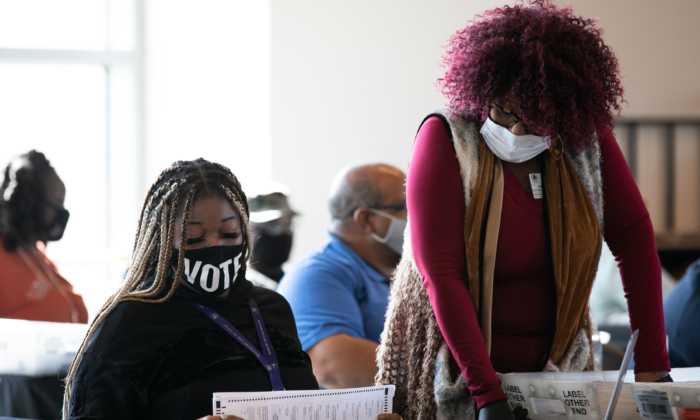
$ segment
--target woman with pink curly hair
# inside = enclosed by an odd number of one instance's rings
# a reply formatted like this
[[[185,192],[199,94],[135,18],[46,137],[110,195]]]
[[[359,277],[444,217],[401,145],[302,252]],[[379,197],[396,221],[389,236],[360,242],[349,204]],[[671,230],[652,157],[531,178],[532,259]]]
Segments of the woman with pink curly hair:
[[[635,354],[636,381],[670,381],[670,369],[665,341],[659,265],[650,218],[622,154],[612,134],[614,112],[619,114],[623,91],[618,74],[618,63],[593,20],[575,16],[570,7],[558,7],[545,0],[536,0],[484,12],[451,38],[444,60],[446,74],[439,82],[450,106],[425,118],[416,137],[407,180],[408,227],[402,261],[397,270],[379,354],[378,382],[397,384],[395,404],[399,413],[410,419],[459,418],[510,419],[514,417],[496,373],[593,370],[591,337],[594,326],[589,316],[588,301],[604,238],[618,261],[627,298],[632,329],[640,331]]]

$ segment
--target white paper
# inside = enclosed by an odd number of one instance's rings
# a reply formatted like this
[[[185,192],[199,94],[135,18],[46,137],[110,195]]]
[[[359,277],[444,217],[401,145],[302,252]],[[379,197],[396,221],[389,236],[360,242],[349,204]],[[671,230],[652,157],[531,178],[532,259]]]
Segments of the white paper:
[[[395,389],[394,385],[333,390],[289,391],[267,392],[227,393],[213,393],[213,415],[219,415],[223,414],[240,416],[245,420],[375,420],[379,414],[392,412]]]
[[[668,396],[666,392],[638,390],[632,390],[639,409],[642,419],[661,420],[674,420]]]
[[[619,371],[604,371],[602,372],[547,372],[498,374],[511,407],[522,406],[529,410],[528,418],[535,420],[556,420],[557,418],[571,420],[600,420],[604,415],[609,404]],[[628,371],[623,384],[614,417],[615,420],[641,420],[633,390],[653,390],[667,393],[675,417],[677,409],[688,408],[700,408],[700,367],[672,369],[671,375],[676,382],[670,383],[627,383],[634,381],[634,372]],[[681,418],[676,415],[675,420]]]
[[[55,375],[68,369],[87,332],[88,325],[84,324],[64,323],[7,319],[0,319],[0,374],[7,375]]]
[[[662,393],[668,397],[668,401],[671,407],[696,408],[700,408],[700,382],[697,381],[693,382],[681,382],[649,383],[634,383],[631,387],[635,395],[641,391],[647,391],[657,393]],[[699,377],[695,379],[700,379]]]
[[[519,376],[515,374],[498,374],[504,391],[512,408],[521,407],[526,408],[529,412],[528,417],[534,420],[539,420],[553,416],[560,416],[571,420],[602,419],[600,408],[598,393],[598,385],[592,381],[561,381],[541,379]]]

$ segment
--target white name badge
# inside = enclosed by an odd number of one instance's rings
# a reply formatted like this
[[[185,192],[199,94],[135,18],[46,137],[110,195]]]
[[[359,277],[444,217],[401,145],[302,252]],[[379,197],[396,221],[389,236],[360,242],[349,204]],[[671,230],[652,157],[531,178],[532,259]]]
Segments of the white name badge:
[[[533,193],[535,199],[543,199],[542,181],[542,177],[540,173],[530,173],[529,176],[530,183]]]

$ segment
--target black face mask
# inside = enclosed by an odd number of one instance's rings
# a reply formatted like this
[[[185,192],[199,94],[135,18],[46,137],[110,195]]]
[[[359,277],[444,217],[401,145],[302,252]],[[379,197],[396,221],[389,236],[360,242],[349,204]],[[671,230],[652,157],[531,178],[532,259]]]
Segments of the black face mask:
[[[217,296],[225,292],[233,283],[236,279],[241,265],[240,259],[243,251],[243,244],[231,246],[217,246],[185,251],[182,277],[191,286],[199,292],[203,294]],[[171,258],[171,264],[176,272],[178,262],[179,251],[174,248]]]
[[[277,236],[273,236],[263,233],[255,240],[253,253],[255,260],[272,267],[280,266],[288,260],[291,251],[293,238],[291,234],[282,234]]]
[[[48,241],[57,241],[61,239],[64,233],[69,217],[69,211],[64,209],[56,210],[56,214],[53,221],[45,226],[45,230],[47,237]]]

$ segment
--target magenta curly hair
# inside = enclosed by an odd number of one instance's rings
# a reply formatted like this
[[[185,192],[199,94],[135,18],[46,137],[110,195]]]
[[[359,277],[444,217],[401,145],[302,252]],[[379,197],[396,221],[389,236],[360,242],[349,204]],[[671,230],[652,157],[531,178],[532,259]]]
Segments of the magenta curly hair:
[[[513,7],[507,6],[488,11],[477,17],[450,39],[443,62],[447,70],[444,78],[438,79],[438,84],[449,101],[452,112],[482,123],[488,115],[488,105],[495,99],[508,96],[520,104],[521,111],[519,115],[526,123],[538,126],[540,135],[561,136],[568,148],[578,151],[597,140],[594,134],[600,134],[613,128],[613,111],[620,114],[623,90],[619,77],[618,62],[611,50],[601,39],[602,30],[595,27],[595,20],[574,16],[571,7],[558,8],[547,0],[532,0],[527,4],[520,2]]]

